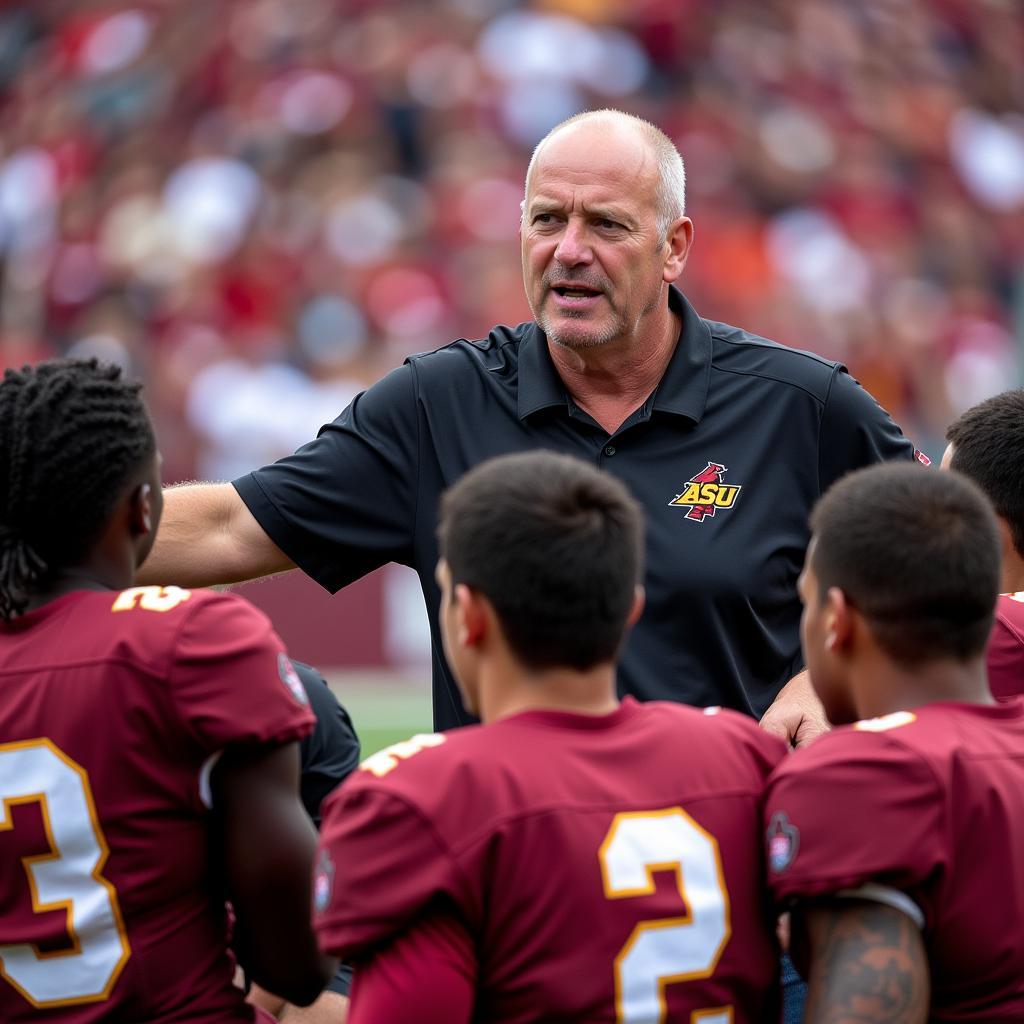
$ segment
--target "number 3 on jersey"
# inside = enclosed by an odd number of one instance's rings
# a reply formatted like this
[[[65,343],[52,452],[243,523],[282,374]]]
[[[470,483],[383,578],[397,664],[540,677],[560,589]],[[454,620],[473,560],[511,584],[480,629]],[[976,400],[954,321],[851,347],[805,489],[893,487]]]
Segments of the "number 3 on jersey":
[[[598,852],[606,898],[619,899],[650,895],[655,892],[654,871],[673,871],[685,910],[683,916],[638,922],[614,963],[617,1019],[622,1024],[661,1024],[666,1018],[664,987],[668,983],[707,978],[713,973],[731,933],[730,910],[717,841],[679,807],[659,811],[623,812],[615,817]],[[730,1007],[696,1011],[690,1019],[701,1024],[726,1024],[733,1019]]]
[[[115,888],[100,874],[109,852],[99,825],[86,772],[47,739],[0,744],[0,832],[14,828],[12,806],[38,802],[51,852],[21,858],[35,913],[64,910],[72,949],[43,953],[30,943],[0,944],[0,973],[34,1006],[41,1009],[106,1000],[130,955]],[[3,865],[5,885],[19,884],[17,866]]]

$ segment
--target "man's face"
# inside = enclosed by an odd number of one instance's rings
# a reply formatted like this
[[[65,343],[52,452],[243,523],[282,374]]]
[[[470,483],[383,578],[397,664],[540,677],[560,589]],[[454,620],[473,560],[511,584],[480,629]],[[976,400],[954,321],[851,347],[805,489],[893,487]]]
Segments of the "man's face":
[[[476,699],[477,687],[473,659],[467,657],[465,649],[459,641],[461,626],[458,606],[453,593],[453,585],[450,569],[445,559],[440,559],[436,566],[435,577],[441,592],[441,601],[439,613],[439,622],[444,653],[460,691],[466,710],[475,715],[479,713]]]
[[[802,649],[813,687],[822,703],[829,721],[837,725],[855,721],[859,718],[853,703],[843,663],[834,650],[830,635],[833,625],[827,601],[822,600],[820,585],[813,568],[813,551],[815,543],[812,539],[797,586],[803,607],[800,628]]]
[[[552,343],[571,349],[590,348],[633,337],[639,330],[644,317],[664,302],[663,285],[676,275],[665,267],[671,249],[659,228],[656,195],[658,176],[655,158],[646,142],[638,135],[597,123],[569,127],[551,138],[540,151],[527,186],[521,229],[524,287],[535,318]]]

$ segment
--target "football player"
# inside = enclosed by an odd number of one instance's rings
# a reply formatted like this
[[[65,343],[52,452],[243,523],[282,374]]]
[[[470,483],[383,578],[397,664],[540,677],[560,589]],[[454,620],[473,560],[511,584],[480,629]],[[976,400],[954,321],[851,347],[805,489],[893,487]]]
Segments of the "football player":
[[[997,700],[1024,694],[1024,390],[1019,389],[999,394],[971,408],[948,428],[946,438],[949,443],[942,459],[942,467],[958,471],[970,477],[986,494],[996,511],[1002,545],[1002,571],[995,623],[989,642],[987,660],[989,684]]]
[[[535,452],[501,457],[475,467],[445,495],[440,513],[438,581],[445,648],[467,705],[485,724],[413,739],[372,756],[326,802],[314,892],[315,920],[323,949],[356,960],[350,1024],[494,1022],[688,1022],[744,1024],[777,1020],[778,950],[761,880],[760,811],[766,775],[785,754],[781,743],[738,714],[617,698],[614,661],[628,626],[641,614],[642,522],[640,510],[619,481],[572,457]]]
[[[971,482],[955,473],[932,473],[913,466],[886,465],[853,473],[831,488],[812,513],[812,541],[799,586],[804,605],[802,639],[809,672],[830,720],[840,726],[791,756],[772,775],[766,805],[769,883],[781,908],[793,911],[793,956],[810,981],[806,1022],[1024,1021],[1024,700],[995,703],[986,684],[985,653],[1000,577],[999,533],[990,505]]]
[[[305,692],[266,617],[237,596],[169,587],[132,587],[133,576],[151,548],[162,506],[158,456],[152,427],[137,386],[123,380],[119,369],[89,361],[58,361],[7,371],[0,385],[0,870],[0,1017],[5,1022],[45,1019],[78,1024],[104,1020],[233,1024],[265,1019],[233,984],[227,899],[237,925],[237,956],[257,982],[299,1004],[315,999],[335,965],[318,954],[309,919],[309,874],[316,837],[298,795],[298,741],[313,728]]]

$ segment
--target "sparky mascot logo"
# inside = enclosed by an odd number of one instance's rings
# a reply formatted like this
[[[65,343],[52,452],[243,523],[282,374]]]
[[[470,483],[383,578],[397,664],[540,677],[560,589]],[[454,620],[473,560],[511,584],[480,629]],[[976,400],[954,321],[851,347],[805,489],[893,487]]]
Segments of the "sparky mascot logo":
[[[741,485],[723,484],[723,477],[728,468],[722,464],[708,461],[707,467],[691,478],[682,492],[669,502],[670,506],[687,507],[686,519],[701,521],[708,517],[714,517],[718,508],[731,508],[734,504]]]

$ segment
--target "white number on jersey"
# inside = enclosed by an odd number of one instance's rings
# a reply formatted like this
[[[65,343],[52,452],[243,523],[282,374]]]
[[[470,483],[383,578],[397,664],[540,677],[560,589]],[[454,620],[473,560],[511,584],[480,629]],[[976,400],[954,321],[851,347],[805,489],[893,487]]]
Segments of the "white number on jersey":
[[[52,853],[23,858],[21,863],[1,866],[5,885],[28,884],[34,911],[65,910],[72,950],[41,954],[36,946],[26,943],[0,944],[0,973],[35,1007],[44,1009],[107,999],[131,953],[114,888],[101,874],[109,852],[95,810],[87,773],[46,738],[0,745],[0,831],[13,828],[12,805],[38,802]]]
[[[617,1019],[620,1024],[661,1024],[666,1020],[665,984],[709,977],[714,971],[731,933],[730,910],[717,841],[679,807],[656,811],[618,813],[598,851],[606,898],[619,899],[650,895],[655,892],[654,871],[674,871],[682,905],[690,911],[677,917],[639,922],[614,962]],[[730,1006],[693,1012],[691,1019],[695,1024],[726,1024],[733,1019]]]

